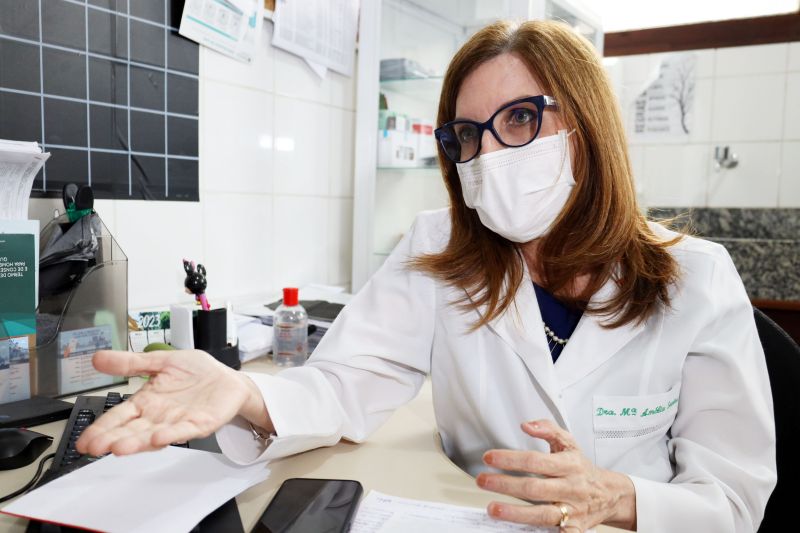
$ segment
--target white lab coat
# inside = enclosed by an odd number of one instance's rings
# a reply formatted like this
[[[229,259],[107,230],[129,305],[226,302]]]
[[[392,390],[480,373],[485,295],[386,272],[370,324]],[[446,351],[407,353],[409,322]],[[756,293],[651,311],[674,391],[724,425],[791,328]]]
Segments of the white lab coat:
[[[585,314],[555,365],[549,352],[532,283],[525,279],[515,298],[516,308],[474,332],[467,331],[479,314],[460,311],[449,304],[463,294],[403,265],[410,256],[442,250],[450,234],[447,210],[422,213],[382,267],[344,309],[305,367],[288,369],[275,376],[251,374],[263,394],[278,436],[267,448],[253,439],[242,419],[236,419],[216,433],[223,452],[236,461],[246,463],[289,455],[346,439],[362,442],[387,419],[394,409],[415,397],[426,376],[430,374],[436,419],[447,455],[473,475],[485,469],[480,456],[489,448],[549,450],[546,443],[522,433],[520,422],[550,418],[572,433],[585,454],[599,466],[628,474],[635,484],[639,532],[743,532],[756,530],[776,481],[774,420],[768,375],[748,296],[726,250],[720,245],[687,236],[671,250],[681,268],[681,279],[671,292],[672,308],[659,311],[644,324],[604,330],[601,317]],[[609,281],[592,300],[597,301],[612,295],[616,285]],[[660,234],[670,234],[662,226],[653,226]]]

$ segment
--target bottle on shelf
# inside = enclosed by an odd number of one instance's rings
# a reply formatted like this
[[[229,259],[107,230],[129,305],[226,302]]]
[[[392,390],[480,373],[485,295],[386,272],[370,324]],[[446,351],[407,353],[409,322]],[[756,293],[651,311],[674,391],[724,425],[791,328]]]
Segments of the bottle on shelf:
[[[276,309],[273,319],[274,334],[273,339],[273,359],[278,366],[300,366],[304,364],[308,356],[308,317],[306,311],[299,303],[299,292],[297,288],[283,288],[283,303]]]

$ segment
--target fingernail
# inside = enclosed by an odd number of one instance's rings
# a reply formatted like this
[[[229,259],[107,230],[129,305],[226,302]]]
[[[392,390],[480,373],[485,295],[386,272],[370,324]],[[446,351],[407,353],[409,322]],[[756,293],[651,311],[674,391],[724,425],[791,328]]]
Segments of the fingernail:
[[[489,513],[491,516],[498,517],[502,517],[503,511],[503,507],[499,504],[495,503],[491,503],[489,507]]]
[[[530,430],[535,430],[539,429],[539,424],[535,422],[527,422],[526,424],[525,422],[525,427]]]
[[[494,460],[494,455],[490,452],[486,452],[483,457],[483,460],[485,464],[489,465],[493,464]]]

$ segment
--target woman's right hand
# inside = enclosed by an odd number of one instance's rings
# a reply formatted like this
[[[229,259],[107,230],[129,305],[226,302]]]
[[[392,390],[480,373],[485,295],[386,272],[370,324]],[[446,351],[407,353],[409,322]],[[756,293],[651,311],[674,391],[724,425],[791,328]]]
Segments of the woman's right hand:
[[[85,430],[75,445],[79,452],[97,456],[110,452],[121,455],[157,449],[173,443],[208,436],[236,416],[241,414],[250,422],[269,431],[273,429],[260,392],[252,380],[217,361],[207,353],[196,350],[141,353],[103,350],[94,355],[93,364],[98,371],[117,376],[131,376],[147,374],[151,377],[138,392],[103,415]]]

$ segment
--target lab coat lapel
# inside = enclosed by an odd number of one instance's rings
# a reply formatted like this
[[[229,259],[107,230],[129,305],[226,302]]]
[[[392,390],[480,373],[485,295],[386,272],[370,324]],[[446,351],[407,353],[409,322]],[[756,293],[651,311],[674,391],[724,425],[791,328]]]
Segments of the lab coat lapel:
[[[558,382],[563,390],[582,379],[603,364],[643,331],[644,324],[629,324],[613,329],[604,328],[602,324],[610,319],[606,316],[584,313],[555,365],[555,371]],[[615,295],[618,289],[614,281],[610,278],[590,300],[590,307],[607,300]]]
[[[523,280],[517,291],[513,305],[500,316],[489,323],[489,328],[505,341],[525,365],[542,394],[544,400],[562,426],[568,429],[568,423],[560,402],[560,388],[556,378],[551,355],[544,335],[541,315],[532,282],[526,270]]]

